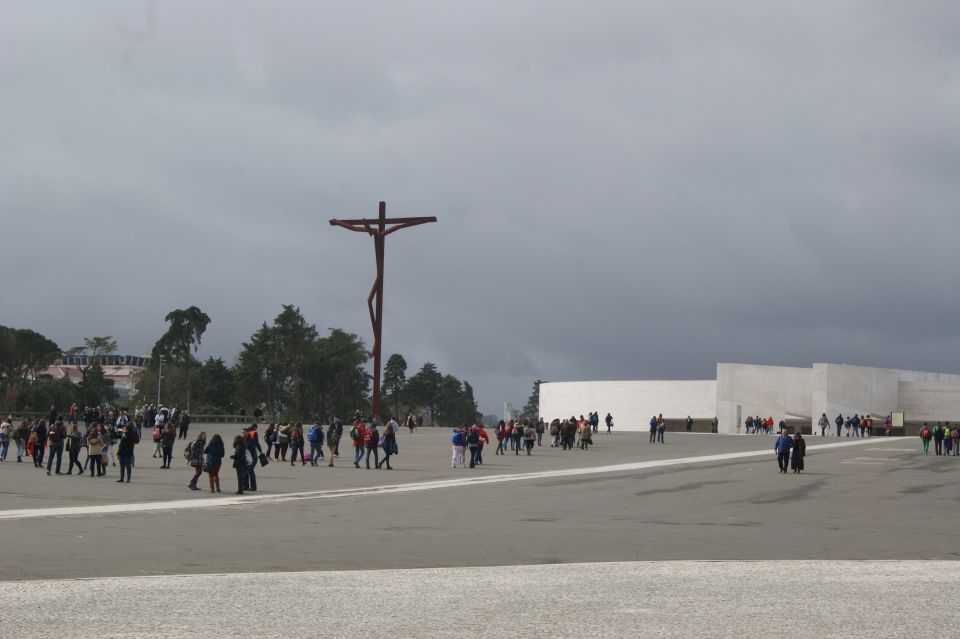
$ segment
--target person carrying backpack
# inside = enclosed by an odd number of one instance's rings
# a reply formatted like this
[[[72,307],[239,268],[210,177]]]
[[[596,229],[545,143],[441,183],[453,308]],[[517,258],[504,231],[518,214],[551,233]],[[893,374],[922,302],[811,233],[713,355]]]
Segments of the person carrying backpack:
[[[925,421],[920,430],[919,435],[921,439],[924,455],[928,455],[929,443],[933,436],[931,430]]]
[[[323,428],[318,423],[314,423],[308,430],[307,438],[310,444],[310,462],[311,466],[318,466],[317,460],[324,457],[322,448],[324,440]],[[333,455],[331,452],[331,466]]]
[[[480,441],[479,429],[475,425],[466,430],[466,440],[471,456],[469,464],[469,468],[475,468],[477,461],[477,457]]]
[[[364,443],[366,450],[366,469],[370,469],[370,459],[371,452],[374,456],[375,466],[379,467],[379,440],[380,436],[377,428],[373,421],[367,427],[364,437]]]
[[[335,452],[338,446],[341,435],[336,423],[332,423],[327,427],[326,438],[326,443],[329,454],[329,460],[328,467],[334,467],[334,462]],[[310,457],[313,457],[312,452]],[[318,465],[315,462],[314,465]]]
[[[455,430],[451,438],[452,448],[452,468],[465,467],[464,456],[464,447],[466,443],[466,435],[463,427],[462,427]]]
[[[349,434],[354,447],[354,468],[360,468],[359,462],[363,457],[366,431],[366,427],[362,421],[355,420]]]

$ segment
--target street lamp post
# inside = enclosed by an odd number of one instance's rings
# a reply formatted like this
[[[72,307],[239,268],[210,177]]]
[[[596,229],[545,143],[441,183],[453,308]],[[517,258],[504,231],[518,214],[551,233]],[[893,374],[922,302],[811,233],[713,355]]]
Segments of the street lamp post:
[[[158,376],[157,389],[157,406],[160,407],[161,382],[162,378],[162,366],[164,361],[162,357],[159,360]]]

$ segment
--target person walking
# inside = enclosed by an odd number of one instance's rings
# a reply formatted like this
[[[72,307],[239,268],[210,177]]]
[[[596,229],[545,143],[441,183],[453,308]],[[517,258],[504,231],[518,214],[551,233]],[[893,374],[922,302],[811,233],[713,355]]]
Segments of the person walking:
[[[466,442],[466,438],[465,429],[462,427],[454,430],[451,438],[452,452],[452,468],[464,468],[466,465],[464,459],[464,449]]]
[[[364,443],[366,450],[366,469],[370,469],[370,458],[371,452],[374,456],[375,467],[379,468],[379,441],[380,435],[375,422],[371,421],[368,425],[364,437]]]
[[[649,443],[655,443],[657,435],[658,425],[657,416],[652,416],[649,423]]]
[[[785,430],[781,430],[779,435],[774,444],[774,449],[777,454],[777,459],[780,472],[786,474],[788,470],[790,453],[792,446],[792,440]]]
[[[305,458],[303,450],[304,441],[300,423],[296,423],[290,430],[289,434],[290,442],[290,465],[294,466],[299,452],[301,460],[301,465],[305,465]]]
[[[546,425],[542,417],[540,417],[536,425],[536,444],[538,447],[542,445],[542,438],[544,433],[546,429]]]
[[[135,446],[140,440],[139,433],[134,425],[129,424],[122,427],[118,432],[117,457],[120,463],[120,477],[115,483],[130,483],[132,476],[132,472]]]
[[[205,464],[209,481],[210,493],[221,492],[219,473],[222,464],[222,460],[225,455],[225,448],[224,443],[220,434],[214,434],[202,452],[206,457]]]
[[[821,429],[821,437],[825,437],[826,430],[829,426],[829,418],[823,412],[818,422]]]
[[[838,414],[835,419],[836,431],[836,436],[841,438],[841,432],[844,422],[842,414]]]
[[[496,425],[494,435],[497,442],[497,448],[495,452],[495,455],[505,454],[504,451],[506,440],[506,427],[504,421],[500,420]],[[556,435],[554,426],[551,423],[551,435]],[[556,437],[553,438],[556,442]],[[554,447],[554,444],[550,445]]]
[[[665,421],[661,414],[659,414],[657,420],[657,443],[665,443],[664,438],[666,427]]]
[[[512,440],[513,448],[515,452],[515,455],[519,455],[520,450],[521,450],[524,433],[524,426],[522,421],[518,421],[513,423]]]
[[[485,445],[489,445],[490,440],[489,436],[482,423],[477,424],[480,439],[477,451],[476,460],[477,465],[483,465],[483,452]]]
[[[928,455],[929,443],[933,436],[931,430],[926,422],[924,422],[920,430],[919,435],[921,439],[923,451],[924,455]]]
[[[336,423],[331,423],[327,426],[326,439],[326,444],[328,449],[329,457],[328,467],[333,467],[337,449],[340,441],[342,426],[339,430]],[[313,457],[312,452],[310,457]]]
[[[184,454],[189,466],[194,469],[194,474],[187,486],[193,491],[197,491],[201,490],[197,485],[198,480],[203,471],[204,454],[203,452],[206,446],[206,433],[201,431],[193,442],[187,445]]]
[[[613,425],[613,421],[612,414],[608,412],[604,420],[607,428],[607,434],[611,433]]]
[[[235,494],[244,494],[244,488],[247,484],[247,474],[250,463],[250,456],[246,441],[246,435],[236,435],[232,443],[233,453],[230,457],[233,461],[233,467],[237,473],[238,489]]]
[[[479,430],[475,424],[467,429],[466,434],[466,440],[470,453],[470,457],[469,468],[474,468],[477,464],[477,458],[480,440]]]
[[[322,448],[325,440],[325,435],[318,419],[309,429],[307,435],[307,439],[310,445],[310,462],[311,466],[317,466],[317,460],[324,457]],[[331,462],[332,460],[332,452],[331,454]]]
[[[955,424],[950,431],[950,436],[952,440],[953,455],[956,456],[960,455],[960,428]]]
[[[382,442],[379,442],[384,451],[384,457],[381,461],[377,463],[377,468],[385,468],[392,471],[390,464],[390,458],[394,453],[396,445],[396,430],[397,422],[391,418],[384,427],[384,432],[381,438]]]
[[[366,430],[365,424],[360,420],[355,420],[349,434],[354,448],[354,468],[360,468],[360,461],[363,457],[364,453],[364,446]]]
[[[804,464],[806,444],[799,431],[794,436],[792,444],[791,468],[795,474],[801,473],[804,469]]]
[[[67,436],[68,468],[67,474],[72,476],[74,464],[78,469],[78,476],[82,476],[84,473],[83,465],[79,462],[79,456],[84,443],[83,435],[79,432],[77,423],[73,422]]]
[[[169,469],[171,467],[173,448],[177,434],[173,423],[167,423],[163,428],[160,441],[162,453],[162,463],[161,468]]]
[[[944,428],[939,420],[933,429],[933,437],[935,445],[935,455],[939,456],[943,454]]]
[[[256,423],[252,423],[243,429],[244,443],[245,443],[249,454],[246,458],[249,462],[247,469],[245,478],[246,484],[244,490],[255,492],[258,490],[256,471],[258,462],[262,453],[262,449],[260,445]]]
[[[273,449],[276,442],[277,432],[277,428],[275,424],[271,423],[265,432],[265,436],[264,441],[267,445],[267,449],[265,453],[270,458],[272,448]]]
[[[592,428],[588,422],[581,426],[580,433],[580,438],[579,447],[583,450],[587,450],[592,443]]]
[[[8,417],[8,418],[0,420],[0,462],[5,462],[7,458],[10,438],[12,433],[12,417]]]

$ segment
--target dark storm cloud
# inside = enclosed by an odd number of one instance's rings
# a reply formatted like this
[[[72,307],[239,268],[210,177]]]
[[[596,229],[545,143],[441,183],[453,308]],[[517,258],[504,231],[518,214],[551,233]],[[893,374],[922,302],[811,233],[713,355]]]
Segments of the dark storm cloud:
[[[338,326],[370,339],[364,299],[373,277],[371,241],[326,225],[328,217],[374,215],[380,198],[395,215],[438,215],[441,223],[392,235],[387,247],[385,351],[403,353],[414,369],[427,360],[473,383],[485,412],[498,411],[504,399],[521,406],[533,379],[710,377],[716,360],[795,364],[825,361],[955,371],[960,339],[956,287],[960,146],[956,114],[960,105],[960,9],[951,2],[880,3],[661,2],[397,3],[377,2],[114,2],[5,4],[0,22],[0,75],[3,79],[0,179],[4,254],[1,324],[34,327],[67,348],[92,335],[113,334],[126,352],[148,352],[170,309],[198,303],[213,319],[201,352],[234,358],[242,341],[286,303],[296,303],[319,328]]]

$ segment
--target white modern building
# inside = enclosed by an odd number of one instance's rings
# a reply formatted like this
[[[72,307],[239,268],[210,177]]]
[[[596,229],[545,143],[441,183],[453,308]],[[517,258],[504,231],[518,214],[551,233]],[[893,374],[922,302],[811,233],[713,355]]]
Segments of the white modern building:
[[[548,420],[598,411],[602,421],[607,412],[613,415],[616,430],[646,430],[651,416],[662,414],[666,420],[676,423],[690,417],[697,421],[699,431],[716,415],[721,433],[738,433],[747,416],[773,417],[775,421],[785,420],[790,424],[815,426],[821,414],[825,412],[833,424],[835,416],[872,415],[877,426],[888,413],[902,412],[907,425],[928,421],[960,421],[960,375],[818,363],[806,368],[717,363],[716,379],[688,381],[583,381],[542,383],[540,387],[540,415]]]

